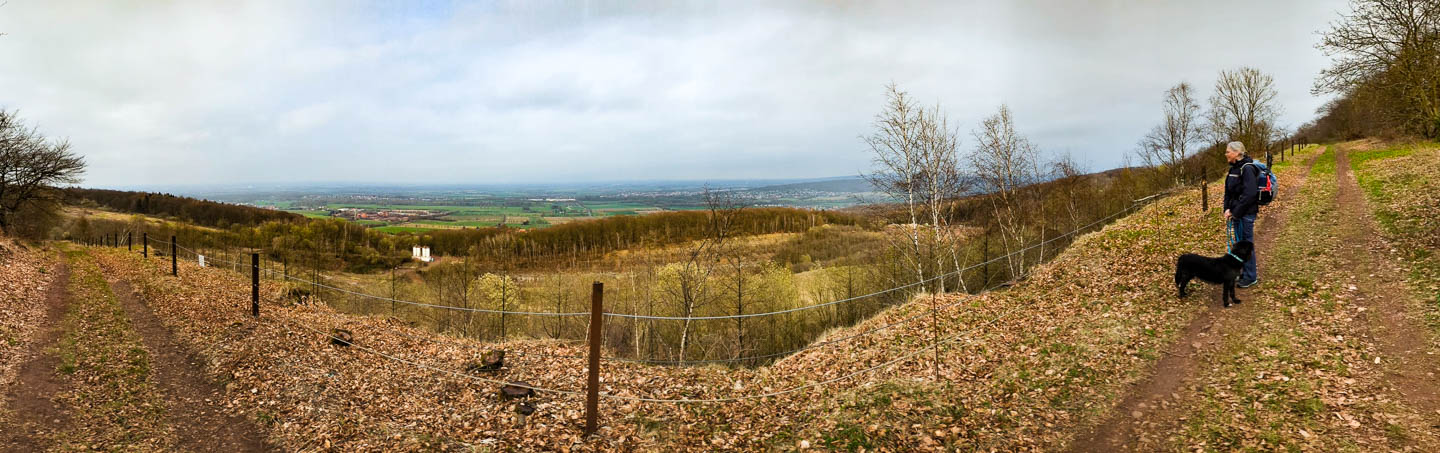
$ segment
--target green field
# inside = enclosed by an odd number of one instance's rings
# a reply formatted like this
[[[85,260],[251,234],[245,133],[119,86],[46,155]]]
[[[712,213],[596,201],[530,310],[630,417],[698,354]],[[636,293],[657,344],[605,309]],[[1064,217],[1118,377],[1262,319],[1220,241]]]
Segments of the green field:
[[[312,218],[328,218],[330,211],[346,208],[381,210],[385,209],[443,211],[449,213],[438,219],[423,219],[397,224],[374,220],[355,220],[357,224],[373,227],[380,231],[392,233],[407,232],[413,233],[444,229],[497,227],[503,221],[507,227],[524,229],[539,228],[555,224],[567,219],[583,220],[589,218],[622,215],[635,215],[662,209],[654,206],[641,203],[621,202],[602,202],[592,203],[568,201],[547,202],[543,201],[511,201],[485,206],[463,205],[425,204],[330,203],[317,206],[313,204],[305,206],[312,209],[295,209],[296,203],[287,201],[269,201],[260,203]]]
[[[397,233],[424,233],[432,230],[431,229],[410,227],[388,226],[380,227],[373,228],[377,231],[394,234]]]

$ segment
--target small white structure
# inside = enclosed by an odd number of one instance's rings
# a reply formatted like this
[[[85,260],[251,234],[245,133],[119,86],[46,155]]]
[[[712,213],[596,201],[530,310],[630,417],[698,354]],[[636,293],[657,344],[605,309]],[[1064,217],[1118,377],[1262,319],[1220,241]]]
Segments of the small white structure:
[[[205,255],[197,255],[198,259],[198,263],[200,267],[206,267]]]
[[[428,263],[432,262],[431,251],[430,247],[426,246],[414,246],[412,249],[412,257],[417,260]]]

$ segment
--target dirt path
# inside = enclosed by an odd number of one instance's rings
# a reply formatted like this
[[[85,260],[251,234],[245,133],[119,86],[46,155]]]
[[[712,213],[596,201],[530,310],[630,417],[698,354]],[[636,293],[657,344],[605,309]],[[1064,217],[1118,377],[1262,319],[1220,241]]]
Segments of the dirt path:
[[[203,370],[202,362],[174,339],[171,333],[141,300],[127,281],[111,279],[110,284],[113,292],[131,319],[136,330],[150,354],[155,382],[163,393],[168,411],[166,417],[168,426],[175,438],[175,446],[182,451],[271,451],[275,449],[265,443],[263,433],[246,418],[226,414],[223,404],[225,400],[223,388],[209,380]]]
[[[1159,359],[1149,377],[1130,386],[1124,398],[1099,425],[1076,437],[1068,449],[1077,452],[1132,450],[1147,424],[1174,416],[1169,411],[1187,380],[1195,376],[1200,356],[1217,350],[1230,333],[1243,331],[1244,327],[1253,323],[1259,310],[1250,295],[1253,289],[1238,289],[1237,297],[1246,302],[1237,307],[1223,308],[1218,301],[1221,288],[1216,285],[1206,285],[1203,290],[1195,292],[1189,299],[1203,299],[1208,306],[1183,329],[1174,346]],[[1279,208],[1261,214],[1255,233],[1255,239],[1262,283],[1254,289],[1263,288],[1265,266],[1270,260],[1278,232],[1283,231],[1291,204],[1279,204]],[[1321,152],[1317,152],[1306,161],[1295,182],[1280,188],[1280,193],[1292,193],[1302,188]]]
[[[54,349],[63,331],[60,321],[64,316],[69,306],[68,288],[70,272],[63,258],[56,258],[57,272],[46,293],[44,326],[31,347],[30,359],[20,367],[15,383],[6,394],[6,410],[13,414],[15,418],[0,424],[0,451],[30,452],[43,450],[47,443],[45,439],[65,426],[70,418],[64,405],[55,399],[66,389],[66,381],[56,373],[61,362]]]
[[[1431,415],[1440,415],[1440,382],[1436,379],[1440,370],[1440,359],[1428,353],[1430,335],[1416,308],[1420,306],[1408,289],[1404,280],[1405,273],[1392,256],[1394,252],[1379,233],[1379,228],[1351,170],[1346,150],[1337,146],[1336,154],[1339,215],[1344,221],[1339,223],[1337,235],[1342,247],[1336,252],[1342,261],[1355,264],[1338,270],[1346,279],[1344,285],[1367,310],[1361,314],[1375,343],[1379,346],[1383,360],[1388,360],[1386,376],[1403,397],[1404,403]]]

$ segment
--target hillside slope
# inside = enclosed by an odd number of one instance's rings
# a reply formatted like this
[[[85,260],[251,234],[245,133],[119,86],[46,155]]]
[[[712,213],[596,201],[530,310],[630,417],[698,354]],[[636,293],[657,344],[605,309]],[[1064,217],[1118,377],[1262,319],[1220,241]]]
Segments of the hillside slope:
[[[608,361],[602,369],[601,431],[595,439],[581,439],[582,407],[583,372],[582,345],[550,341],[517,341],[498,346],[439,336],[385,318],[342,315],[322,305],[294,305],[277,281],[262,281],[262,317],[248,316],[249,279],[225,270],[180,263],[180,278],[169,277],[169,259],[140,257],[120,250],[94,250],[89,254],[112,281],[127,282],[181,346],[197,353],[212,379],[222,383],[225,406],[257,423],[273,445],[292,450],[452,449],[468,447],[531,450],[795,449],[872,450],[958,449],[1047,450],[1065,448],[1078,433],[1108,417],[1133,384],[1145,378],[1203,311],[1222,317],[1238,313],[1218,308],[1218,288],[1204,287],[1189,299],[1176,300],[1171,281],[1174,257],[1181,253],[1223,254],[1226,233],[1216,213],[1201,214],[1198,190],[1190,190],[1158,200],[1077,242],[1013,288],[976,295],[922,296],[853,327],[830,332],[813,347],[762,369],[667,368]],[[510,403],[498,399],[496,382],[520,381],[562,393],[542,392],[531,400],[538,412],[517,428]],[[1159,449],[1177,449],[1213,442],[1181,427],[1157,427]],[[509,351],[505,370],[495,374],[469,374],[466,367],[497,346]],[[1197,380],[1228,376],[1227,364],[1246,362],[1223,354],[1205,361]],[[1290,284],[1241,293],[1253,305],[1291,293]],[[1280,166],[1282,188],[1297,189],[1303,167]],[[331,346],[327,334],[338,327],[355,333],[353,347]],[[1213,394],[1195,393],[1196,403],[1229,401]],[[759,320],[764,328],[782,328],[785,319]],[[1303,231],[1287,227],[1286,237],[1303,238]],[[1221,435],[1241,427],[1212,425]],[[1219,200],[1220,187],[1211,185],[1211,202]],[[1265,309],[1255,329],[1268,327]],[[1187,410],[1206,416],[1203,405]]]
[[[114,251],[97,253],[106,271],[132,282],[159,318],[210,361],[210,370],[229,386],[233,405],[244,408],[271,428],[273,442],[287,447],[392,448],[463,444],[523,448],[561,448],[574,444],[617,449],[658,449],[670,446],[743,448],[850,447],[1055,448],[1069,435],[1061,427],[1084,423],[1104,412],[1120,389],[1143,373],[1183,322],[1215,299],[1211,293],[1176,302],[1169,283],[1173,257],[1181,252],[1223,250],[1224,232],[1217,216],[1199,214],[1199,193],[1190,191],[1154,203],[1095,234],[1088,234],[1053,262],[1037,268],[1031,279],[1011,289],[977,296],[944,295],[936,298],[938,330],[930,322],[928,297],[895,308],[857,326],[833,332],[829,338],[847,337],[917,315],[912,321],[867,335],[806,351],[759,370],[651,367],[609,362],[603,371],[608,393],[620,398],[693,399],[745,397],[835,379],[911,354],[911,359],[831,385],[819,385],[776,397],[712,403],[660,403],[606,400],[602,405],[602,436],[585,444],[577,438],[581,401],[571,395],[540,395],[537,414],[525,428],[513,428],[507,405],[494,399],[497,386],[464,377],[462,369],[487,346],[435,336],[382,319],[340,315],[322,306],[281,306],[278,285],[267,282],[264,315],[257,323],[245,314],[248,281],[226,271],[183,264],[179,280],[164,275],[169,263]],[[525,381],[540,387],[574,391],[582,390],[583,364],[577,359],[518,357],[512,352],[508,369],[493,378]],[[529,354],[580,355],[580,347],[550,342],[514,342],[504,348]],[[366,349],[330,347],[321,333],[347,328]],[[924,350],[938,331],[940,382],[935,382],[934,350]]]

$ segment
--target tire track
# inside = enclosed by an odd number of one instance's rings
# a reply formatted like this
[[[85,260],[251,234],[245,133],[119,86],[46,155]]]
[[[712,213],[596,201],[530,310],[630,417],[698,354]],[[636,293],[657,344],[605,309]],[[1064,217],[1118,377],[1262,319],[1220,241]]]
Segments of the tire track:
[[[109,283],[114,294],[130,318],[145,347],[149,351],[156,384],[163,393],[167,408],[167,424],[177,448],[183,451],[272,451],[276,449],[266,444],[263,434],[253,423],[241,416],[227,414],[223,404],[226,399],[223,388],[210,380],[203,369],[202,360],[190,353],[184,345],[180,344],[135,292],[129,282],[112,278]]]
[[[1388,362],[1386,377],[1401,395],[1404,403],[1432,416],[1440,415],[1440,386],[1437,381],[1439,359],[1429,354],[1430,334],[1416,310],[1422,303],[1414,299],[1403,278],[1404,272],[1392,256],[1391,247],[1384,239],[1351,169],[1347,150],[1340,148],[1336,150],[1339,213],[1349,221],[1341,222],[1338,231],[1342,248],[1338,251],[1340,259],[1356,264],[1341,270],[1357,300],[1368,309],[1363,315],[1368,332]]]

